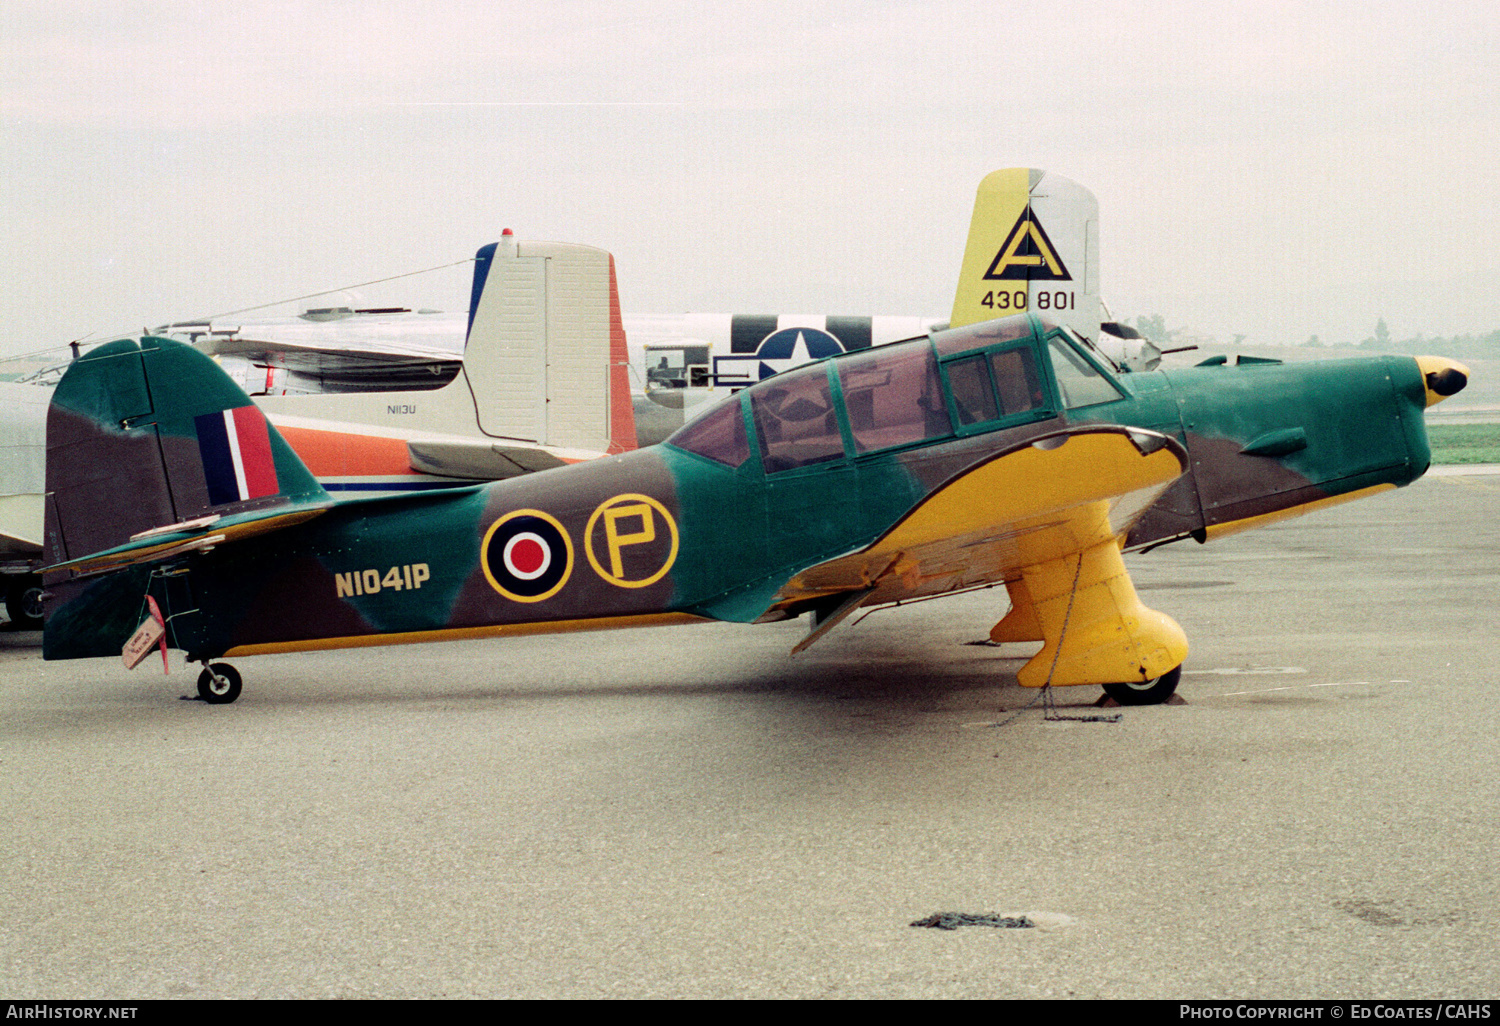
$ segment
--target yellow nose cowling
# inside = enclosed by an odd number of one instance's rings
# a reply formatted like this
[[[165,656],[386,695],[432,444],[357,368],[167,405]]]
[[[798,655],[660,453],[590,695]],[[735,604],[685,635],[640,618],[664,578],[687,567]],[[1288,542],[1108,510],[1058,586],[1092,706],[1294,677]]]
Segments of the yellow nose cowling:
[[[1469,369],[1462,363],[1443,357],[1426,355],[1414,357],[1423,375],[1426,387],[1426,406],[1430,407],[1462,390],[1466,386],[1470,373]]]

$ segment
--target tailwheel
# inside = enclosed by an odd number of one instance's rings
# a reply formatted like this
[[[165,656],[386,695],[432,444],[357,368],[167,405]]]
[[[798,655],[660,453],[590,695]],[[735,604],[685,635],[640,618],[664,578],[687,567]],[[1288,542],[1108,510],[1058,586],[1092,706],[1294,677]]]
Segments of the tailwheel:
[[[211,704],[226,704],[234,702],[240,695],[242,688],[242,678],[234,667],[226,663],[206,664],[198,679],[198,690],[201,700]]]
[[[1181,665],[1153,679],[1136,682],[1104,683],[1103,687],[1107,695],[1121,705],[1147,705],[1163,703],[1171,697],[1179,683],[1181,672]]]

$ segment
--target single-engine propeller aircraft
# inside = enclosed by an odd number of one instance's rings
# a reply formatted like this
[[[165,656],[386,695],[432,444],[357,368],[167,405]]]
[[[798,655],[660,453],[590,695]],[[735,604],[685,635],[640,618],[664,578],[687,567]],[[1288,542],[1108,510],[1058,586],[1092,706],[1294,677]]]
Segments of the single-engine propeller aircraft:
[[[154,336],[108,343],[72,363],[56,389],[48,416],[45,544],[48,558],[45,659],[117,655],[138,661],[157,642],[203,664],[197,687],[206,702],[234,701],[242,678],[220,658],[292,651],[705,621],[768,622],[809,614],[806,648],[856,609],[1005,582],[1012,605],[991,638],[1045,642],[1018,674],[1022,686],[1099,684],[1123,704],[1163,702],[1175,689],[1188,645],[1180,626],[1139,602],[1121,553],[1191,537],[1199,541],[1409,483],[1430,463],[1422,410],[1467,383],[1463,366],[1438,357],[1388,357],[1300,364],[1221,358],[1187,370],[1122,373],[1083,336],[1032,311],[974,323],[964,279],[950,329],[793,368],[740,390],[654,446],[490,483],[397,497],[334,502],[254,404],[206,355]],[[1059,277],[1028,240],[1001,240],[974,281],[993,294],[1011,282],[1008,265]],[[977,206],[994,200],[994,175],[982,182]]]

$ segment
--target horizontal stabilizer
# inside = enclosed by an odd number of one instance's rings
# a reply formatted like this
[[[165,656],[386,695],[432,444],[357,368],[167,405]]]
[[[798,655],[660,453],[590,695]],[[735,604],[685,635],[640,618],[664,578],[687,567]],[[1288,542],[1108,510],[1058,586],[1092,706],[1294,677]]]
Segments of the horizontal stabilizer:
[[[407,443],[411,467],[420,472],[439,476],[480,480],[501,480],[566,465],[566,461],[544,448],[510,445],[482,440],[463,442],[414,440]]]
[[[229,517],[211,516],[181,524],[145,531],[128,542],[108,550],[44,568],[45,573],[68,571],[76,577],[110,572],[134,565],[166,561],[191,552],[207,552],[220,545],[238,541],[302,523],[319,515],[334,504],[329,500],[318,503],[307,503],[291,509],[283,508],[268,511],[245,513]]]

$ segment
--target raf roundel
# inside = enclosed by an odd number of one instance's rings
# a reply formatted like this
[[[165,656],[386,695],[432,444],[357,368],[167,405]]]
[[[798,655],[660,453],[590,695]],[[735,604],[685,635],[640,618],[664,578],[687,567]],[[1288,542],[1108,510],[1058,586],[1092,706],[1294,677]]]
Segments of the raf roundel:
[[[538,602],[553,596],[563,587],[571,573],[573,558],[571,542],[561,524],[547,513],[524,508],[507,514],[491,525],[484,538],[482,565],[488,582],[503,596],[517,602]]]

